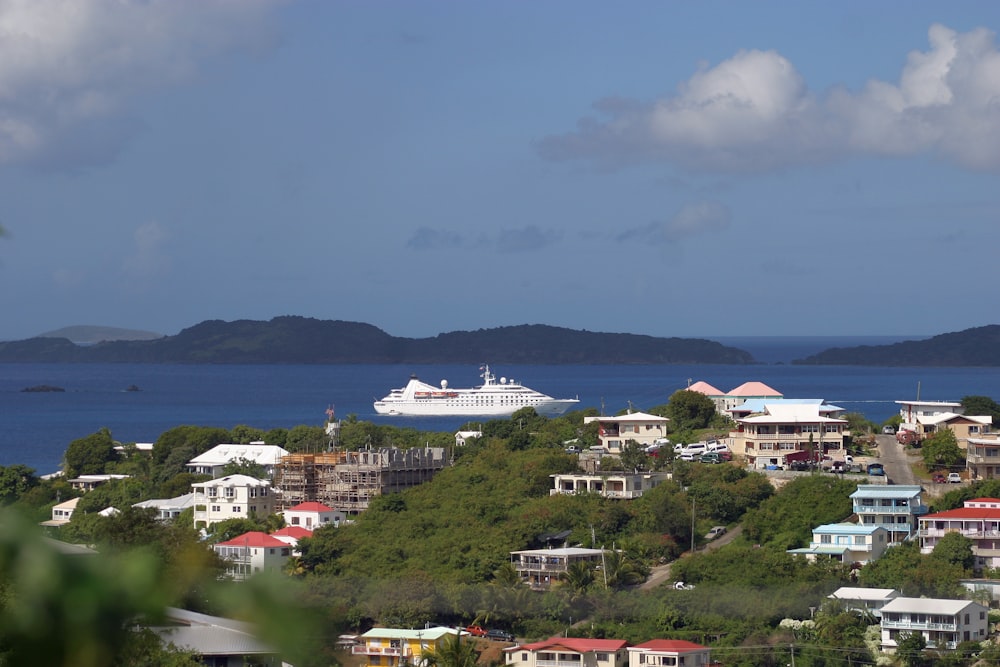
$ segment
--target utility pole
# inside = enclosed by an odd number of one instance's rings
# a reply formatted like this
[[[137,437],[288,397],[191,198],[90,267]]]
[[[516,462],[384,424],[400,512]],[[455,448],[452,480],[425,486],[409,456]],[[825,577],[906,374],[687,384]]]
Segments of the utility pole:
[[[692,505],[691,528],[691,552],[693,553],[695,550],[695,501],[692,497]]]

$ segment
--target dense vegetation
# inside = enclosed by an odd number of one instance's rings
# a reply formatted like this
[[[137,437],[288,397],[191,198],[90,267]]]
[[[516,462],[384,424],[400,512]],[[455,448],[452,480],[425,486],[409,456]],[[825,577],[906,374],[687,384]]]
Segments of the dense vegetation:
[[[34,338],[22,341],[0,342],[0,362],[209,363],[297,364],[302,363],[479,363],[484,359],[507,364],[745,364],[754,361],[749,353],[708,340],[580,331],[542,325],[525,325],[445,333],[432,338],[415,339],[396,337],[368,324],[287,316],[266,321],[206,321],[173,335],[151,340],[115,340],[81,347],[63,338]]]
[[[905,341],[888,345],[872,346],[868,345],[846,348],[832,348],[793,362],[795,364],[832,365],[893,366],[939,367],[1000,366],[1000,325],[988,325],[957,332],[941,334],[925,340]]]

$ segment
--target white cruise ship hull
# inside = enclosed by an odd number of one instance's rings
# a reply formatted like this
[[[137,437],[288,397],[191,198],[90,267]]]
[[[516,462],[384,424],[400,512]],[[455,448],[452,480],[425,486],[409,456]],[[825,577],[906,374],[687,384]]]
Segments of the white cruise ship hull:
[[[439,387],[424,383],[412,376],[405,388],[392,390],[389,395],[374,403],[375,412],[382,415],[419,416],[508,416],[525,407],[531,407],[540,415],[550,417],[560,415],[579,403],[579,399],[556,399],[504,378],[497,382],[487,366],[483,368],[484,385],[469,389],[451,389],[444,380]]]

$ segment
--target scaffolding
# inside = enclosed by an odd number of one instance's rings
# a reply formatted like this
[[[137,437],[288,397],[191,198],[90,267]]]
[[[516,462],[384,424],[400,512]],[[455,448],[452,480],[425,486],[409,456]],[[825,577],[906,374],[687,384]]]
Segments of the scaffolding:
[[[354,451],[335,450],[318,454],[291,454],[282,458],[275,471],[273,487],[277,490],[279,509],[284,510],[303,502],[319,502],[350,515],[356,515],[365,510],[374,496],[398,492],[428,481],[446,465],[445,448],[403,448],[387,447]]]

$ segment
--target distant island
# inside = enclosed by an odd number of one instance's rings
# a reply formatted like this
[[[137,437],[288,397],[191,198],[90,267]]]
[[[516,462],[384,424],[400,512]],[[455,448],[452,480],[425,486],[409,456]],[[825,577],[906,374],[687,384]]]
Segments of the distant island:
[[[48,385],[37,385],[24,388],[20,392],[29,393],[35,393],[58,392],[65,392],[65,389],[61,387]]]
[[[82,346],[65,337],[40,336],[24,340],[0,343],[0,363],[163,363],[196,364],[438,364],[446,363],[559,364],[753,364],[751,353],[710,340],[582,331],[544,325],[524,325],[445,333],[434,337],[414,339],[393,336],[369,324],[341,321],[331,321],[286,315],[267,321],[242,320],[230,322],[210,319],[173,335],[147,340],[104,340]]]
[[[1000,325],[987,325],[958,332],[941,334],[924,340],[906,341],[885,345],[842,348],[832,348],[791,363],[802,365],[845,365],[903,367],[991,367],[1000,366]]]

